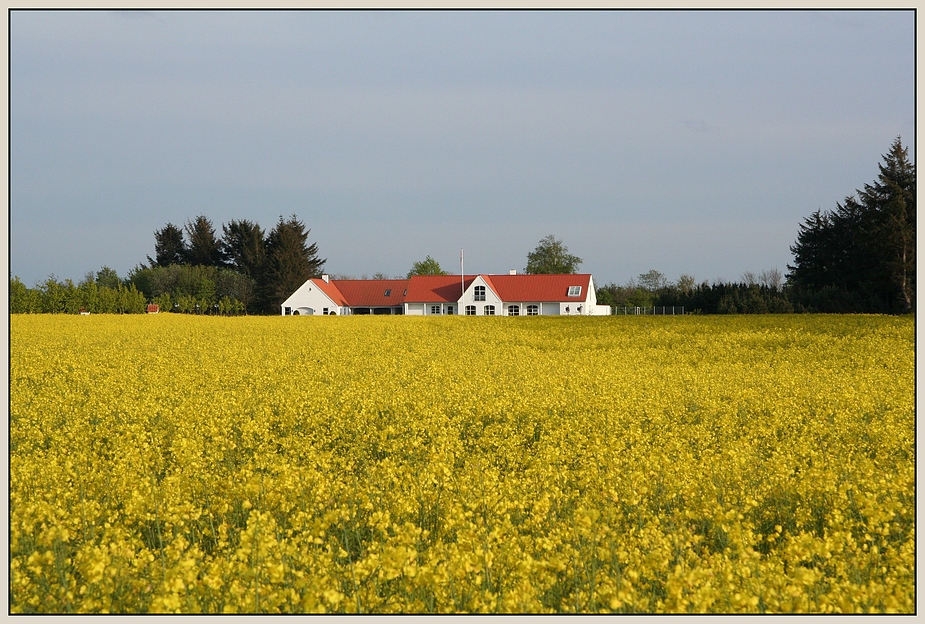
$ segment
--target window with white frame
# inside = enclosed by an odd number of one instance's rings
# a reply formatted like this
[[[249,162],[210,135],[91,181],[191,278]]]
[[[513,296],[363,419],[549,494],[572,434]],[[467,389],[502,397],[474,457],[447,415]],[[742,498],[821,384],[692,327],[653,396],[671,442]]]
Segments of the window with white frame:
[[[581,286],[571,286],[568,288],[567,297],[576,297],[581,295]]]
[[[527,306],[526,313],[528,315],[538,315],[539,313],[539,306],[534,304],[532,304]]]
[[[447,313],[448,315],[452,315],[455,314],[454,307],[455,306],[450,305],[448,306],[447,307]]]
[[[473,305],[467,305],[465,308],[465,315],[476,315],[476,307]]]
[[[479,285],[474,287],[474,301],[486,301],[486,289],[484,285]]]
[[[438,305],[432,305],[430,309],[431,314],[433,315],[437,315],[441,314],[441,307],[438,303]]]
[[[508,315],[511,316],[519,316],[520,308],[520,306],[515,304],[516,305],[509,305],[508,308]]]
[[[492,316],[495,315],[495,306],[493,305],[487,305],[483,307],[484,313],[483,311],[484,315],[488,316]]]

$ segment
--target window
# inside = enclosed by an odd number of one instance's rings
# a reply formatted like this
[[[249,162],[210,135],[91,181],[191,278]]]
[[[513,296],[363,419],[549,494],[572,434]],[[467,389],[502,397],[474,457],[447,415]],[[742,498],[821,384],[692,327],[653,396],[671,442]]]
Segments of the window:
[[[495,306],[491,305],[488,305],[484,306],[484,315],[488,316],[492,316],[495,315]]]
[[[520,305],[510,305],[508,308],[508,315],[511,316],[519,316]]]
[[[384,295],[384,296],[389,297],[391,293],[391,289],[386,289]]]
[[[455,313],[454,310],[454,306],[451,305],[447,307],[447,313],[448,315],[452,315]]]
[[[478,285],[480,286],[475,286],[474,291],[474,301],[486,301],[486,291],[485,286]]]
[[[581,286],[571,286],[568,288],[567,297],[576,297],[581,295]]]
[[[284,315],[290,315],[292,314],[292,310],[291,307],[285,307]]]
[[[432,305],[430,309],[430,313],[433,315],[437,315],[441,314],[441,306],[439,305]]]
[[[327,315],[329,309],[327,308],[323,308],[323,315]]]
[[[465,308],[465,315],[475,315],[476,313],[476,309],[474,305],[467,305]]]
[[[539,306],[537,305],[528,305],[526,311],[527,315],[538,315],[539,313]]]

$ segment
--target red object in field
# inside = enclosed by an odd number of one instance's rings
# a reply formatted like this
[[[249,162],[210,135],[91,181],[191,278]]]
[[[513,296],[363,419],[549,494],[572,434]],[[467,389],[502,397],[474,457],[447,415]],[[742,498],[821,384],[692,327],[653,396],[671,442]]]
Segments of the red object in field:
[[[159,311],[159,305],[157,304],[148,304],[147,307],[147,313],[158,313]]]

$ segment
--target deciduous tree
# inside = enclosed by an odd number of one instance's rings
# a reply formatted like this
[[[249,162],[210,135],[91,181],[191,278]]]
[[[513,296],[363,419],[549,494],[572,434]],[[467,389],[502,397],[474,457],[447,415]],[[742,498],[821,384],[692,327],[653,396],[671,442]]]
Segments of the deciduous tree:
[[[119,288],[122,283],[116,271],[108,266],[104,266],[94,275],[94,281],[97,286],[109,288],[114,290]]]
[[[668,286],[668,281],[666,276],[662,273],[654,269],[642,274],[637,277],[639,287],[649,291],[655,293]]]
[[[418,275],[447,275],[448,273],[442,269],[438,262],[430,256],[428,254],[425,259],[421,261],[414,262],[411,269],[407,274],[407,278]]]
[[[531,274],[569,274],[576,273],[579,265],[584,261],[580,258],[568,253],[568,249],[562,241],[550,234],[539,241],[534,251],[527,254],[527,265],[524,273]]]

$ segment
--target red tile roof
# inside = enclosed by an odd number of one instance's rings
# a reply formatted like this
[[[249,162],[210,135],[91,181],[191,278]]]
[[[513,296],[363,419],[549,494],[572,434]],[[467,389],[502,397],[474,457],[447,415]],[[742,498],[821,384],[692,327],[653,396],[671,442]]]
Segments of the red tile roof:
[[[496,275],[484,276],[498,296],[505,302],[557,302],[582,301],[586,299],[591,282],[591,274],[546,274],[542,275]],[[567,295],[570,286],[581,286],[580,295],[571,297]]]
[[[324,280],[316,278],[311,280],[314,286],[318,288],[330,298],[337,306],[346,307],[351,305],[340,291],[335,283],[331,282],[325,282]]]
[[[402,305],[406,299],[404,293],[409,287],[409,279],[401,280],[332,280],[330,284],[335,284],[349,304],[341,304],[353,307],[392,307]],[[389,295],[384,294],[388,291]]]
[[[442,276],[414,276],[410,279],[386,280],[333,280],[326,282],[318,278],[311,281],[340,307],[388,307],[399,306],[405,303],[457,303],[464,289],[468,289],[477,275],[446,275]],[[557,302],[582,301],[586,299],[591,282],[591,274],[531,275],[514,275],[502,274],[481,276],[502,301],[514,303],[523,302]],[[570,286],[581,286],[580,295],[571,297],[566,295]]]
[[[458,275],[447,275],[443,276],[414,276],[409,280],[408,293],[404,300],[410,303],[456,303],[462,295],[464,288],[468,288],[476,276],[471,274],[464,277]]]

